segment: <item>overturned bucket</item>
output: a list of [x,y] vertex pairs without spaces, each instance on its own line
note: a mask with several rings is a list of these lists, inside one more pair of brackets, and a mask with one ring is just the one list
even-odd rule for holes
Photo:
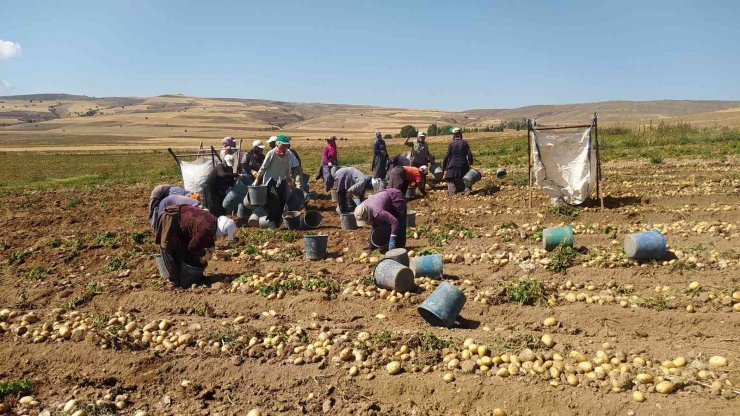
[[505,168],[497,168],[496,172],[496,176],[499,180],[500,179],[506,176],[507,172]]
[[667,247],[665,237],[659,231],[654,229],[649,231],[630,234],[625,237],[624,244],[624,252],[629,258],[637,260],[658,260],[665,257]]
[[560,245],[571,247],[573,246],[574,238],[573,230],[572,226],[568,225],[569,226],[544,228],[543,233],[543,245],[546,251],[552,251]]
[[356,219],[353,213],[341,213],[340,216],[340,224],[342,230],[356,230],[358,227]]
[[270,220],[267,216],[263,216],[259,218],[259,226],[260,228],[271,229],[275,229],[278,227],[277,226],[274,221]]
[[416,211],[410,210],[411,211],[407,211],[407,219],[406,226],[409,227],[416,227]]
[[305,253],[306,258],[310,260],[323,260],[326,256],[328,241],[328,235],[304,235]]
[[180,269],[180,287],[187,288],[194,284],[198,284],[202,283],[203,279],[204,267],[197,267],[189,265],[183,262]]
[[442,282],[424,301],[417,309],[420,315],[432,326],[441,326],[449,328],[453,326],[463,308],[466,301],[466,297],[462,291],[453,285],[447,282]]
[[228,212],[233,212],[237,210],[239,205],[244,199],[248,192],[248,185],[238,178],[230,188],[222,203],[223,208]]
[[409,266],[409,261],[408,250],[404,248],[394,248],[396,249],[388,250],[385,254],[384,259],[391,259],[407,267]]
[[161,254],[154,254],[154,257],[160,276],[164,278],[170,279],[171,277],[165,266],[165,264]]
[[414,271],[415,277],[424,277],[441,278],[443,275],[443,260],[441,254],[432,254],[430,255],[418,256],[411,259],[410,264],[411,269]]
[[310,229],[314,229],[319,227],[322,221],[322,216],[320,212],[314,210],[306,211],[303,217],[303,226]]
[[300,189],[294,188],[289,193],[286,201],[287,209],[290,211],[296,211],[300,209],[304,205],[306,201],[306,193]]
[[414,276],[412,271],[406,266],[390,258],[386,258],[377,263],[373,271],[374,282],[378,287],[403,293],[408,292],[413,289],[414,283]]
[[287,229],[293,230],[297,230],[301,228],[302,219],[301,218],[301,213],[298,211],[287,211],[282,215],[284,223]]
[[238,206],[237,211],[237,218],[241,219],[249,216],[250,214],[249,209],[245,207],[241,202]]
[[475,169],[471,169],[463,176],[463,181],[466,187],[470,188],[471,187],[481,179],[481,175],[480,172]]
[[267,214],[266,210],[263,207],[257,206],[252,210],[252,212],[248,219],[248,226],[253,227],[259,227],[259,219],[262,217],[266,216]]
[[262,206],[266,204],[267,200],[267,193],[268,189],[267,185],[261,185],[257,186],[249,186],[247,195],[249,199],[249,203],[253,206]]
[[441,181],[443,178],[443,172],[442,165],[439,163],[434,162],[431,166],[431,170],[433,177],[436,181]]

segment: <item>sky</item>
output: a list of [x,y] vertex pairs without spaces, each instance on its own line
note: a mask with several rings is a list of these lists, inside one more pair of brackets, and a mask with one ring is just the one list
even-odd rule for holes
[[106,0],[88,1],[0,0],[0,95],[39,93],[67,93],[94,96],[150,96],[172,93],[209,97],[261,98],[288,101],[338,103],[455,110],[479,108],[509,108],[537,104],[557,104],[615,100],[692,99],[740,100],[740,4],[735,1],[492,1],[320,1],[174,1]]

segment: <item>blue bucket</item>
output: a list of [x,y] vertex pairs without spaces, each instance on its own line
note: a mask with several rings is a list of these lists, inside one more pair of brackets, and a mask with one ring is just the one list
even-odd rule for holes
[[185,263],[181,263],[180,274],[180,286],[184,288],[188,288],[195,284],[199,284],[203,282],[203,278],[204,268],[191,266]]
[[293,188],[289,193],[286,201],[287,209],[290,211],[296,211],[300,209],[304,205],[306,201],[306,194],[302,190]]
[[241,203],[246,196],[248,191],[248,186],[241,179],[237,179],[234,184],[230,187],[229,191],[222,203],[223,208],[228,212],[233,212],[237,210],[239,203]]
[[240,219],[247,217],[251,214],[250,213],[249,209],[245,207],[241,202],[238,206],[237,211],[237,217]]
[[466,298],[463,292],[453,285],[447,282],[442,282],[424,301],[417,309],[420,315],[432,326],[441,326],[449,328],[453,326],[455,321],[459,315],[466,301]]
[[374,281],[377,286],[389,290],[395,290],[402,293],[410,292],[414,285],[414,276],[412,271],[406,266],[398,262],[391,258],[384,258],[374,267],[373,274]]
[[304,235],[305,251],[305,255],[308,260],[323,260],[326,256],[328,241],[328,235]]
[[470,188],[471,187],[481,179],[481,175],[479,171],[476,170],[471,168],[463,177],[463,181],[466,187]]
[[546,251],[551,251],[561,245],[565,246],[572,247],[574,242],[574,236],[573,227],[569,225],[561,227],[553,227],[545,228],[542,235],[543,245]]
[[441,278],[443,275],[443,260],[441,254],[430,254],[432,255],[418,256],[410,260],[410,267],[414,272],[416,277],[424,277]]
[[404,248],[394,248],[396,249],[388,250],[385,254],[384,259],[392,259],[401,264],[409,268],[409,262],[410,262],[408,254],[408,250]]
[[306,211],[303,217],[303,227],[310,229],[315,229],[319,227],[322,221],[322,216],[320,212],[314,210]]
[[666,238],[657,230],[630,234],[625,237],[624,244],[624,251],[629,258],[637,260],[658,260],[664,258],[666,253]]
[[159,272],[160,276],[165,278],[170,279],[171,277],[165,266],[165,264],[161,254],[154,254],[154,258]]

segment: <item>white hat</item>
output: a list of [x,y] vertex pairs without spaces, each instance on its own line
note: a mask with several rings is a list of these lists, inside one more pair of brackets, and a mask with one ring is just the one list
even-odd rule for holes
[[455,127],[452,131],[453,134],[460,133],[461,133],[461,129],[459,127]]
[[233,241],[237,228],[236,223],[230,218],[226,216],[219,216],[217,223],[217,236],[225,236],[229,241]]
[[260,141],[262,140],[254,140],[252,144],[252,147],[264,148],[266,146]]
[[267,141],[268,144],[273,142],[277,141],[277,136],[271,136]]
[[426,133],[425,133],[421,131],[419,131],[417,135],[417,137],[426,137]]
[[419,167],[419,171],[422,173],[426,173],[427,171],[427,166],[423,165]]

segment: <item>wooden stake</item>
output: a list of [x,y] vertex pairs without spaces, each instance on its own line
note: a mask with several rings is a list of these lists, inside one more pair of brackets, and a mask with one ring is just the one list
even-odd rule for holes
[[529,191],[528,206],[531,210],[532,206],[532,175],[531,171],[532,167],[532,163],[531,140],[531,136],[532,124],[531,119],[527,119],[527,135],[528,157],[528,184]]

